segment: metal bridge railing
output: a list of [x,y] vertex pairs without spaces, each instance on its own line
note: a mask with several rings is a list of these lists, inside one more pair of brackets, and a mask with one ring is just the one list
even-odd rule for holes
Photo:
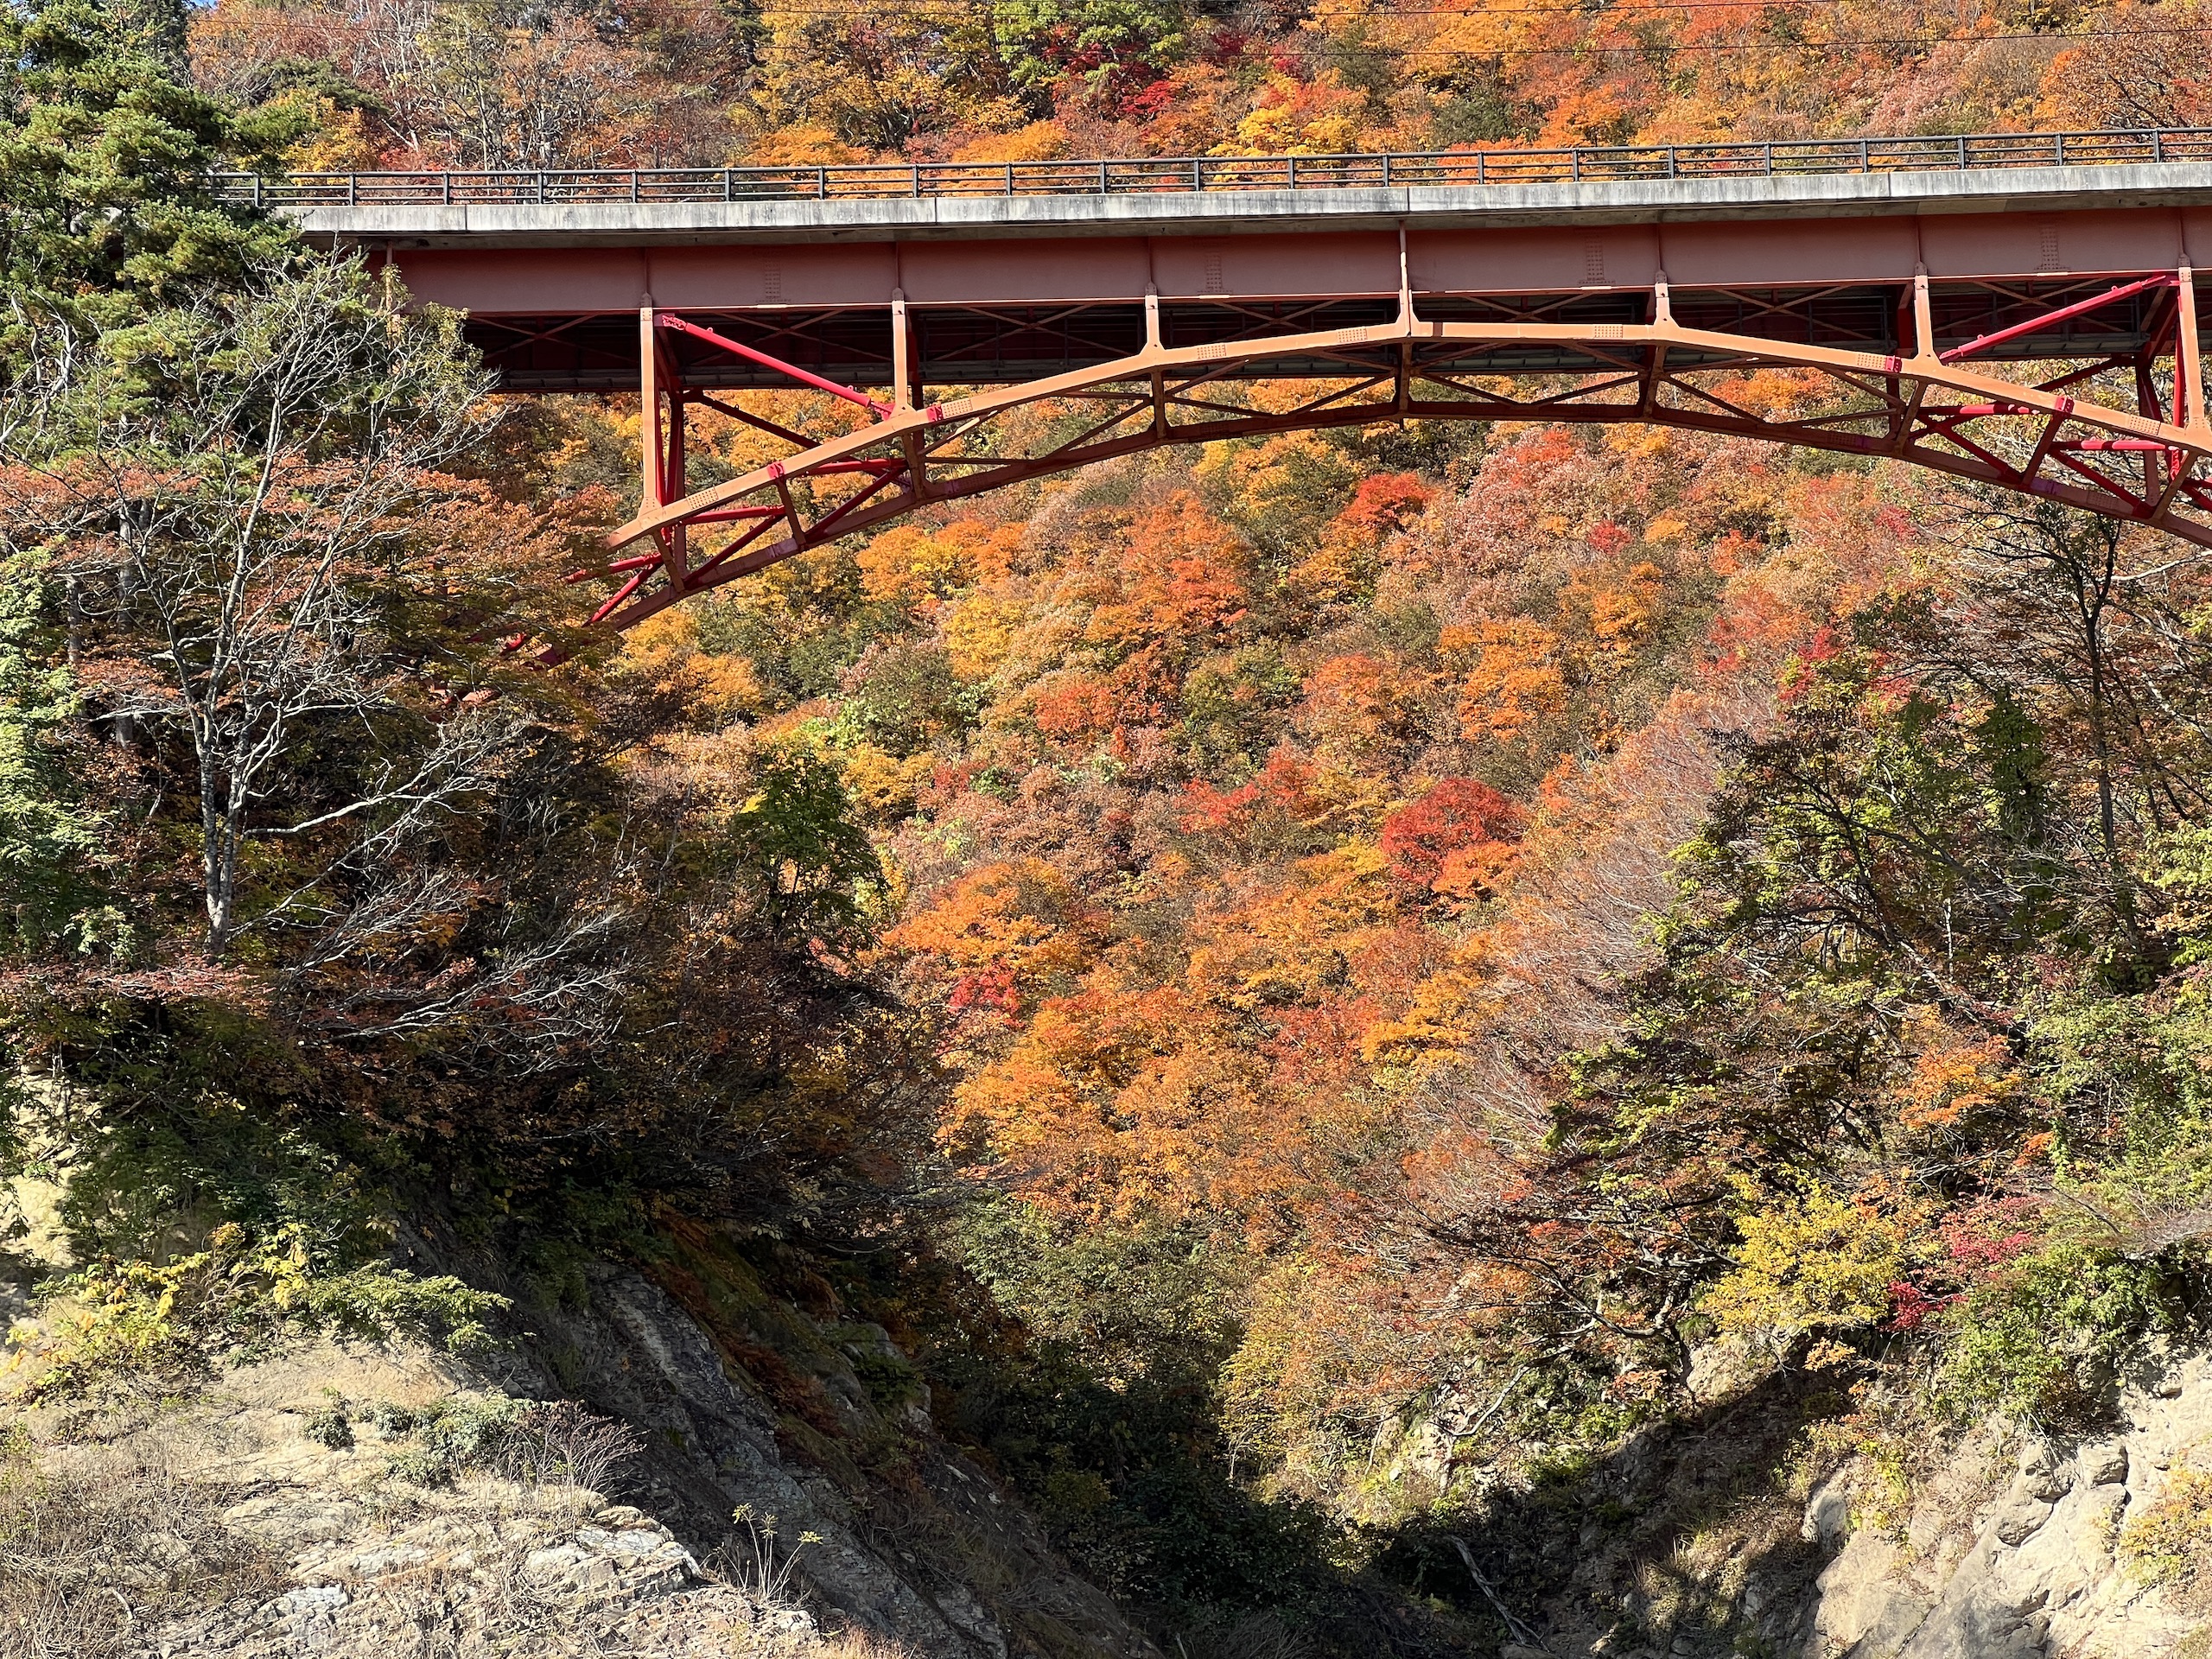
[[1777,176],[2212,161],[2212,128],[1802,140],[1554,149],[1497,149],[1420,153],[680,168],[218,175],[224,198],[277,207],[466,204],[683,203],[938,197],[1069,196]]

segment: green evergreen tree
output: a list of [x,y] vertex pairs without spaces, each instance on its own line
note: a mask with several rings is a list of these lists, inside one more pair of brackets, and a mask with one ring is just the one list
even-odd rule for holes
[[[0,10],[0,499],[16,508],[38,493],[29,480],[84,441],[87,423],[69,418],[73,389],[96,383],[118,404],[159,396],[156,383],[130,366],[174,356],[191,331],[178,326],[195,301],[294,263],[302,246],[289,226],[221,196],[216,174],[264,165],[301,131],[297,109],[243,113],[192,86],[186,59],[186,15],[180,0],[38,0]],[[122,942],[118,926],[84,880],[95,847],[98,814],[83,806],[64,757],[77,700],[54,606],[63,588],[52,575],[53,540],[36,532],[8,536],[15,556],[0,567],[0,950]],[[96,359],[124,369],[86,378]],[[141,347],[168,335],[168,349]]]
[[0,362],[15,359],[32,331],[61,319],[110,327],[188,289],[233,283],[248,269],[285,261],[299,245],[289,227],[244,205],[222,200],[213,175],[226,169],[265,168],[308,118],[295,105],[242,113],[193,87],[181,59],[183,17],[171,0],[41,0],[22,10],[0,9],[0,284],[11,297],[0,322]]
[[81,947],[102,931],[91,915],[85,868],[96,847],[93,817],[80,805],[56,745],[77,703],[67,669],[54,664],[40,622],[41,584],[17,575],[0,575],[0,954],[19,953],[64,940]]

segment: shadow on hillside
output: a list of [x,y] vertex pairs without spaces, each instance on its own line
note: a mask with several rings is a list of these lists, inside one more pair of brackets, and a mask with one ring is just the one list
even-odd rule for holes
[[1532,1487],[1351,1536],[1308,1506],[1260,1502],[1230,1479],[1197,1384],[1104,1382],[1063,1362],[1021,1375],[971,1377],[950,1393],[947,1427],[1018,1486],[1071,1558],[1140,1611],[1173,1659],[1425,1659],[1493,1655],[1510,1643],[1566,1656],[1611,1631],[1611,1654],[1733,1654],[1782,1646],[1821,1559],[1797,1534],[1802,1507],[1784,1491],[1790,1454],[1806,1425],[1849,1408],[1846,1396],[1818,1378],[1774,1378],[1740,1396],[1647,1428],[1610,1455],[1556,1465]]
[[1613,1632],[1612,1654],[1730,1654],[1787,1649],[1786,1636],[1823,1561],[1817,1547],[1801,1541],[1802,1503],[1787,1491],[1790,1463],[1803,1428],[1849,1410],[1851,1402],[1830,1378],[1777,1375],[1743,1394],[1643,1429],[1610,1455],[1554,1467],[1527,1491],[1492,1493],[1473,1512],[1418,1516],[1396,1528],[1375,1561],[1374,1574],[1415,1596],[1441,1598],[1470,1619],[1487,1618],[1489,1639],[1579,1654],[1592,1638]]

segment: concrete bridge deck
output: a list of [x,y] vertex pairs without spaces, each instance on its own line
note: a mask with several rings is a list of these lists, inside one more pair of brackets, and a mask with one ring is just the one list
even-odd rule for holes
[[[677,330],[660,344],[683,385],[706,390],[788,385],[787,365],[852,387],[894,385],[893,309],[916,383],[967,386],[1028,380],[1130,355],[1155,326],[1163,345],[1195,347],[1390,322],[1405,302],[1430,320],[1572,323],[1595,330],[1650,321],[1659,285],[1671,284],[1675,315],[1707,328],[1891,354],[1918,348],[1910,323],[1915,280],[1929,283],[1930,348],[1942,349],[2062,308],[2106,277],[2212,268],[2212,162],[1336,189],[680,202],[394,202],[291,209],[309,235],[394,264],[414,296],[468,313],[468,332],[511,391],[616,391],[639,385],[639,312],[682,313],[772,359],[744,358]],[[2161,321],[2150,292],[1993,346],[1999,356],[2139,350]],[[1287,353],[1224,372],[1278,378],[1341,372],[1334,358]],[[1540,372],[1586,365],[1588,353],[1550,341],[1498,365]]]
[[938,196],[739,201],[410,202],[298,207],[285,210],[316,243],[422,248],[586,248],[1146,236],[1210,236],[1377,229],[1491,229],[1944,215],[2016,215],[2212,207],[2212,162],[2158,163],[1470,185],[1062,195]]

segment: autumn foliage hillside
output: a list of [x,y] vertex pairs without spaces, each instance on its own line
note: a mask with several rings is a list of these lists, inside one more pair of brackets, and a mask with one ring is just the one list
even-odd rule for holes
[[[796,655],[810,633],[867,609],[877,631],[823,698],[774,697],[760,729],[836,757],[856,798],[874,804],[905,903],[882,947],[906,993],[944,1010],[943,1057],[957,1076],[940,1134],[948,1154],[1055,1228],[1232,1228],[1254,1263],[1314,1292],[1295,1317],[1319,1350],[1388,1341],[1381,1279],[1347,1300],[1332,1277],[1370,1253],[1413,1170],[1443,1180],[1449,1115],[1509,1127],[1524,1151],[1543,1143],[1558,1065],[1610,1033],[1618,1010],[1596,983],[1634,958],[1669,890],[1669,854],[1694,830],[1730,734],[1768,721],[1776,673],[1823,618],[1904,570],[1915,532],[1867,473],[1806,474],[1755,448],[1662,435],[1536,429],[1466,438],[1429,477],[1388,466],[1391,447],[1454,442],[1452,434],[1299,436],[1076,480],[1037,505],[1024,532],[968,518],[893,532],[844,556],[843,605],[825,601],[822,575],[770,577],[699,621],[702,639],[775,639]],[[1336,1408],[1395,1410],[1420,1386],[1396,1367],[1282,1377],[1300,1397],[1348,1389]],[[788,658],[753,661],[763,683],[789,683]]]
[[[2158,539],[1869,466],[1662,431],[1414,426],[1215,446],[1194,458],[1132,460],[771,571],[676,625],[705,657],[736,653],[757,687],[752,740],[826,758],[874,830],[893,906],[863,967],[934,1016],[944,1086],[935,1141],[969,1207],[947,1236],[1024,1327],[1126,1388],[1165,1380],[1211,1402],[1198,1432],[1250,1491],[1366,1528],[1474,1515],[1569,1459],[1600,1456],[1736,1390],[1794,1377],[1797,1457],[1992,1410],[2086,1423],[2101,1389],[2196,1317],[2206,1201],[2197,1052],[2206,567]],[[1103,1564],[1163,1541],[1140,1490],[1112,1475],[1086,1509],[1037,1469],[1048,1511]],[[1191,1583],[1154,1564],[1101,1567],[1134,1595]]]
[[194,62],[204,83],[244,103],[301,109],[315,118],[289,158],[303,168],[779,164],[885,159],[1001,162],[1071,156],[1407,150],[2201,124],[2209,120],[2207,15],[2197,0],[1929,8],[1913,0],[1718,0],[1577,6],[1533,0],[1455,0],[1442,5],[1179,3],[1179,0],[928,0],[873,10],[849,0],[586,0],[526,7],[505,0],[366,0],[346,5],[220,0],[193,18]]
[[[1179,7],[1160,0],[567,5],[48,3],[0,16],[0,1174],[54,1185],[73,1271],[29,1286],[11,1364],[53,1397],[196,1387],[251,1339],[462,1332],[586,1299],[605,1256],[662,1274],[685,1238],[756,1254],[812,1318],[864,1323],[884,1414],[925,1410],[1159,1636],[1189,1655],[1484,1653],[1540,1630],[1586,1640],[1763,1642],[1745,1571],[1683,1567],[1716,1539],[1732,1564],[1760,1528],[1786,1588],[1806,1486],[1854,1448],[1908,1489],[1927,1446],[1988,1416],[2088,1436],[2162,1352],[2204,1338],[2212,1212],[2212,564],[2159,533],[1866,462],[1654,429],[1395,423],[1131,457],[919,513],[669,608],[618,639],[577,629],[570,570],[635,499],[635,399],[502,399],[441,316],[208,189],[216,167],[520,166],[1411,148],[2212,120],[2198,2],[1929,10],[1897,3]],[[806,1380],[747,1348],[795,1459],[849,1482],[893,1555],[919,1478],[893,1435],[855,1452]],[[759,428],[696,410],[691,476],[736,476],[782,452]],[[406,1265],[408,1236],[497,1265],[512,1298]],[[841,417],[825,397],[764,393],[761,412],[810,429]],[[1785,413],[1809,394],[1778,373],[1715,390]],[[1044,401],[1013,418],[1066,433],[1086,411]],[[1264,383],[1217,395],[1282,409]]]

